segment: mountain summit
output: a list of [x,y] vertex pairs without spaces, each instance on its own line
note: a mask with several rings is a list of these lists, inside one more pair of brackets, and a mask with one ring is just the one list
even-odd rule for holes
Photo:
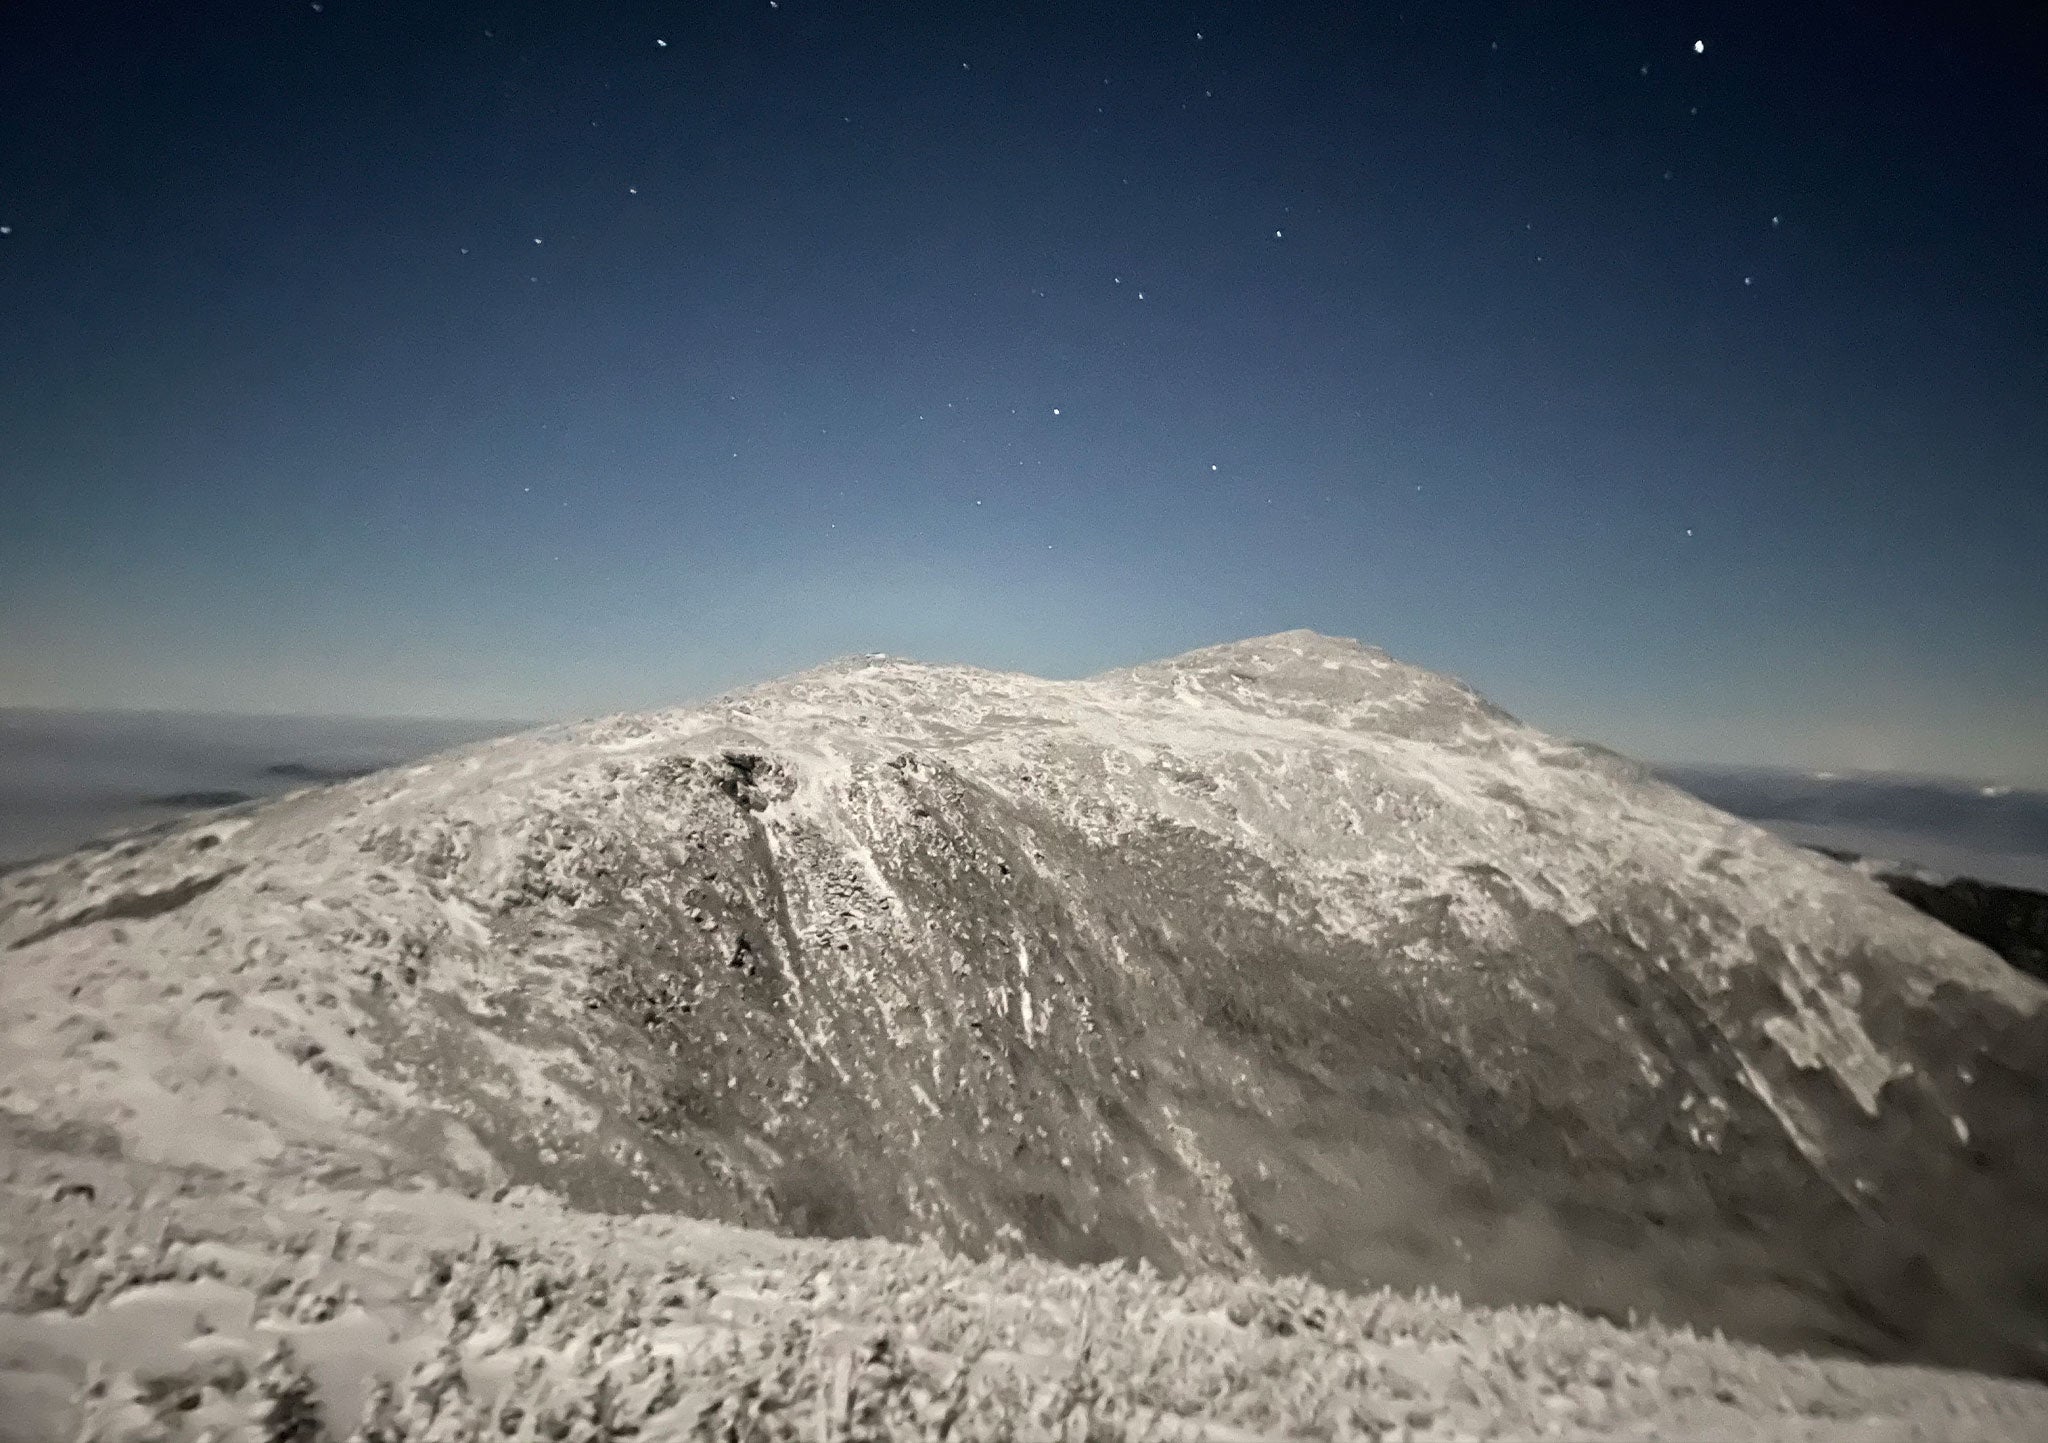
[[0,1108],[169,1164],[311,1170],[328,1178],[540,1185],[588,1208],[665,1209],[816,1234],[933,1238],[958,1249],[1310,1275],[1332,1285],[1437,1283],[1477,1301],[1555,1300],[1614,1315],[1634,1309],[1774,1343],[2048,1375],[2048,1128],[2037,1099],[2048,1070],[2047,990],[1851,871],[1708,807],[1620,756],[1528,729],[1461,684],[1353,643],[1297,630],[1068,683],[883,657],[851,658],[693,707],[556,727],[172,826],[0,876]]

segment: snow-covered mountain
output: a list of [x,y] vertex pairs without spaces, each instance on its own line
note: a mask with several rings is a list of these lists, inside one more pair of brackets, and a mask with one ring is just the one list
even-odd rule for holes
[[1294,631],[1071,683],[876,657],[843,661],[693,708],[556,727],[186,823],[0,876],[0,1108],[146,1160],[360,1178],[539,1184],[591,1208],[665,1208],[819,1234],[935,1238],[958,1248],[1305,1273],[1335,1285],[1435,1282],[1480,1301],[1557,1300],[1616,1315],[1633,1308],[1773,1342],[2048,1374],[2048,1125],[2036,1098],[2048,1070],[2048,990],[1853,872],[1707,806],[1620,756],[1538,734],[1455,683],[1353,643]]

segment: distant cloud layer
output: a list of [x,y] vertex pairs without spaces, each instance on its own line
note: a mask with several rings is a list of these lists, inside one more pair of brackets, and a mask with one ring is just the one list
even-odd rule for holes
[[342,719],[0,709],[0,864],[64,850],[110,832],[157,823],[182,811],[276,794],[367,770],[405,762],[446,748],[518,730],[522,723],[389,719]]

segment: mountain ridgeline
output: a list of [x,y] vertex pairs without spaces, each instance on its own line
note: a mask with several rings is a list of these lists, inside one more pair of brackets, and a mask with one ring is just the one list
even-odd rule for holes
[[1857,874],[1705,805],[1620,756],[1530,730],[1459,684],[1353,643],[1295,631],[1070,683],[877,657],[847,660],[694,707],[530,732],[0,876],[0,1106],[142,1160],[311,1171],[344,1183],[424,1176],[475,1188],[534,1183],[592,1209],[664,1209],[812,1234],[936,1238],[954,1249],[1307,1275],[1335,1286],[1438,1284],[1479,1302],[1560,1301],[1612,1317],[1644,1312],[1772,1344],[2048,1376],[2047,989]]

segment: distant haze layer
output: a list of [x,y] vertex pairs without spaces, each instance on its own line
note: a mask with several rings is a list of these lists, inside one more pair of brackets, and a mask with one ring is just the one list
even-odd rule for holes
[[81,712],[0,708],[0,865],[66,850],[105,834],[150,825],[205,806],[284,793],[328,778],[396,765],[457,745],[520,730],[526,723],[411,719],[285,717],[144,712]]
[[2048,792],[1882,773],[1814,773],[1775,769],[1669,765],[1659,769],[1666,778],[1713,805],[1759,823],[1792,841],[1849,851],[1944,876],[1967,876],[2011,886],[2048,891]]

